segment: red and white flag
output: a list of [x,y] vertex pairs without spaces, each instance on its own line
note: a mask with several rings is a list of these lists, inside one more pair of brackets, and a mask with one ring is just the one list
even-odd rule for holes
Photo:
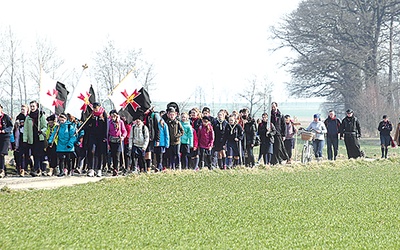
[[92,85],[89,77],[86,70],[84,69],[77,84],[70,95],[69,96],[66,107],[65,112],[70,114],[79,119],[81,116],[82,112],[86,112],[87,109],[91,104],[90,100],[92,99],[91,96],[93,95],[90,91],[90,89]]
[[53,79],[46,73],[41,69],[40,85],[39,96],[39,101],[40,105],[49,109],[53,113],[59,114],[64,112],[68,93],[64,84]]

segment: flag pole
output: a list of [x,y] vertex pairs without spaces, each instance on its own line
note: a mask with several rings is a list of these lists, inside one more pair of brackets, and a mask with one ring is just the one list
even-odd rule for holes
[[115,89],[129,76],[135,69],[135,67],[133,67],[123,79],[118,83],[108,95],[108,96],[112,95]]

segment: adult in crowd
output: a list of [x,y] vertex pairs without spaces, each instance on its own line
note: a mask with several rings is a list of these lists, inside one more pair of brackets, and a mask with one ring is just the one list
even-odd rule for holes
[[13,128],[13,124],[10,117],[6,114],[3,111],[3,107],[0,103],[0,178],[1,178],[5,177],[6,173],[5,162],[5,157],[8,153],[10,142],[10,138]]
[[383,115],[383,117],[378,126],[378,130],[380,133],[381,154],[381,158],[387,158],[388,150],[388,148],[391,144],[391,137],[390,133],[391,133],[393,127],[391,122],[388,119],[387,115]]
[[286,115],[284,116],[285,120],[285,135],[284,144],[286,152],[287,152],[288,156],[287,164],[291,164],[292,156],[292,152],[295,146],[295,140],[294,136],[297,132],[297,130],[294,123],[291,118],[290,115]]
[[338,154],[339,144],[339,132],[341,124],[341,122],[339,118],[337,118],[334,110],[329,110],[329,114],[327,118],[325,119],[324,123],[327,129],[326,143],[327,145],[327,156],[328,160],[336,160]]
[[342,119],[342,121],[340,129],[340,140],[344,139],[348,157],[349,159],[353,158],[355,159],[359,157],[361,157],[361,153],[359,141],[358,141],[361,136],[361,129],[360,124],[358,120],[354,115],[354,113],[352,109],[348,109],[347,111],[346,109],[346,117]]
[[322,152],[324,145],[325,139],[325,135],[327,132],[327,130],[324,123],[320,120],[320,114],[314,114],[313,116],[313,120],[306,129],[307,131],[313,130],[315,133],[315,137],[313,143],[314,154],[316,158],[318,161],[322,160],[323,156]]
[[278,104],[276,102],[272,102],[271,105],[271,113],[270,120],[273,125],[274,123],[274,125],[276,129],[276,133],[274,137],[274,152],[272,156],[271,163],[272,164],[280,164],[284,161],[288,160],[288,156],[285,148],[283,142],[285,139],[285,123],[284,116],[278,108]]
[[30,172],[33,177],[41,175],[41,174],[45,176],[47,175],[45,167],[42,163],[44,159],[45,151],[45,136],[47,129],[47,124],[46,119],[43,112],[39,111],[39,105],[37,101],[30,101],[30,111],[26,118],[24,123],[23,142],[27,144],[29,152],[31,153],[34,159],[34,166],[33,171]]

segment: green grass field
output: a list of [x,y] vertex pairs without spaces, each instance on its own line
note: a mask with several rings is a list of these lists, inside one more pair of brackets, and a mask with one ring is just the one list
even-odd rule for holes
[[13,191],[4,187],[0,193],[0,201],[2,213],[0,227],[0,249],[311,249],[399,249],[400,213],[400,163],[398,158],[386,160],[342,160],[319,164],[280,166],[269,168],[203,171],[197,172],[172,172],[105,179],[101,182],[49,190]]

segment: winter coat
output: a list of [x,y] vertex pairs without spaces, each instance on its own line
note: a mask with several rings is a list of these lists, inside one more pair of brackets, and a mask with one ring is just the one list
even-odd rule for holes
[[[119,137],[123,140],[127,135],[127,133],[124,122],[122,120],[118,119],[115,121],[116,124],[114,124],[114,121],[111,119],[109,119],[108,124],[108,142],[110,142],[110,137]],[[118,130],[116,125],[117,123],[118,125]]]
[[57,139],[56,152],[74,152],[74,144],[76,141],[76,124],[69,121],[64,122],[66,123],[61,123],[56,126],[58,127],[54,129],[48,141],[49,145],[56,139]]
[[146,149],[149,143],[149,131],[147,127],[143,124],[139,125],[136,125],[132,126],[131,134],[129,140],[129,148],[132,148],[132,146],[138,147],[139,148]]
[[[274,143],[274,137],[277,131],[273,123],[271,123],[268,122],[270,121],[264,122],[264,121],[260,123],[258,127],[258,132],[260,139],[260,143],[263,144]],[[268,132],[267,123],[270,123],[269,133]]]
[[172,120],[168,119],[166,122],[168,126],[170,141],[170,146],[179,145],[180,143],[180,137],[183,135],[184,131],[182,126],[180,122],[176,119]]
[[244,125],[245,141],[246,145],[254,145],[255,143],[257,132],[257,128],[255,124],[255,122],[252,118],[252,120],[245,123]]
[[327,135],[330,136],[336,136],[340,133],[340,129],[341,123],[340,119],[336,118],[336,116],[335,115],[334,119],[327,117],[324,122],[325,125],[327,129]]
[[234,124],[233,126],[229,124],[228,124],[225,129],[224,136],[224,144],[228,142],[232,142],[230,143],[236,142],[235,139],[236,137],[239,141],[243,140],[243,128],[238,124]]
[[345,135],[350,136],[354,136],[361,137],[361,131],[360,124],[357,118],[353,116],[349,117],[345,117],[342,121],[342,123],[340,129],[340,137],[342,137]]
[[38,137],[40,141],[44,141],[45,140],[45,136],[47,129],[47,122],[45,116],[42,114],[38,115],[40,116],[38,124],[33,125],[33,119],[28,115],[25,120],[24,127],[23,138],[23,142],[27,142],[27,143],[32,145],[34,142],[34,126],[37,127],[42,132]]
[[314,129],[315,131],[319,131],[316,134],[315,139],[319,140],[323,140],[325,139],[324,136],[327,132],[327,130],[324,123],[321,121],[314,121],[309,124],[309,126],[305,129],[307,130]]
[[181,143],[182,144],[186,144],[191,146],[189,147],[193,147],[193,129],[190,123],[190,121],[185,121],[187,122],[180,121],[183,128],[184,132],[181,138],[180,137]]
[[380,135],[385,136],[390,136],[390,131],[391,133],[393,126],[392,128],[392,123],[389,121],[386,122],[382,121],[381,121],[378,126],[378,131],[380,131]]
[[209,124],[205,126],[203,125],[200,126],[197,133],[198,137],[198,143],[199,148],[210,149],[213,147],[214,141],[214,132],[211,123],[207,123]]

